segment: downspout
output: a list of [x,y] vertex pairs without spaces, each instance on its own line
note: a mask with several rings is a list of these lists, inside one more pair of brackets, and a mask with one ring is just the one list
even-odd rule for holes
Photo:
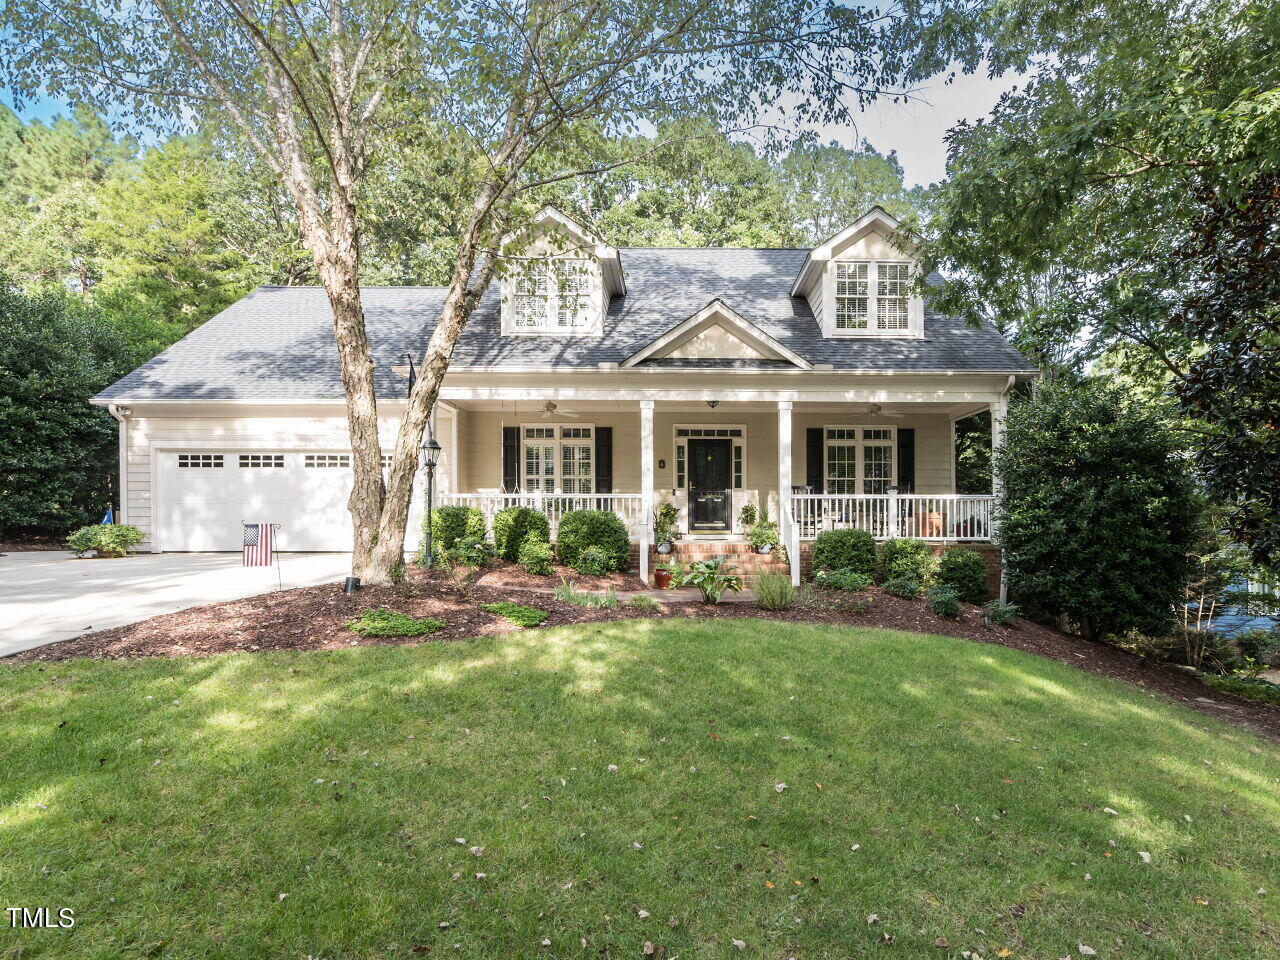
[[127,494],[128,432],[128,423],[131,412],[130,408],[111,403],[107,405],[108,412],[119,422],[118,472],[119,498],[117,517],[117,523],[124,524],[128,522],[127,503],[128,498]]

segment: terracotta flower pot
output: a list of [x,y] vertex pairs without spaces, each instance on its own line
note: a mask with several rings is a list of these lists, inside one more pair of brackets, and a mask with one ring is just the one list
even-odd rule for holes
[[659,589],[665,590],[669,589],[672,577],[671,571],[657,570],[654,573],[655,586]]

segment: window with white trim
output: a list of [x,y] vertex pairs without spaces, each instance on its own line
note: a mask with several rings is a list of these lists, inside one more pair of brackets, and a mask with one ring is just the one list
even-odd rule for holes
[[589,494],[594,492],[594,427],[580,425],[542,426],[522,426],[521,435],[522,489],[528,492],[576,494]]
[[178,454],[178,467],[182,469],[215,469],[224,467],[224,458],[222,454]]
[[239,467],[252,469],[265,468],[283,468],[285,464],[285,458],[283,454],[240,454],[238,458]]
[[333,469],[350,467],[350,454],[306,454],[304,458],[304,469]]
[[911,293],[911,264],[904,262],[870,261],[838,261],[833,264],[833,327],[836,332],[861,333],[902,333],[910,331],[912,326]]
[[512,286],[511,325],[513,330],[523,332],[571,332],[589,329],[595,326],[595,319],[592,315],[592,268],[588,262],[569,258],[532,260],[515,269]]
[[887,494],[896,481],[896,427],[827,426],[825,430],[825,488],[827,493],[836,495]]

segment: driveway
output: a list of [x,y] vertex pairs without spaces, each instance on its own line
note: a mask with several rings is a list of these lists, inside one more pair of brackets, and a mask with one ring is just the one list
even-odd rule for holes
[[341,553],[279,554],[279,582],[276,568],[244,568],[239,553],[139,554],[128,558],[83,560],[68,552],[13,552],[0,557],[0,657],[34,647],[200,605],[232,600],[288,588],[338,581],[350,572],[350,555]]

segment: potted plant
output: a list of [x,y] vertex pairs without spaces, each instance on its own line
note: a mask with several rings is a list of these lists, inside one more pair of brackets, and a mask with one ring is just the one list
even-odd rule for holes
[[666,555],[671,553],[673,549],[673,543],[677,536],[676,527],[678,519],[678,514],[674,505],[670,503],[662,503],[655,512],[653,531],[656,549],[659,554]]
[[655,586],[659,589],[665,590],[670,588],[673,576],[679,569],[679,565],[673,562],[667,561],[658,564],[655,568],[654,576]]
[[768,520],[760,520],[751,528],[748,538],[748,543],[757,554],[769,554],[778,548],[780,542],[777,524]]
[[759,519],[756,504],[747,501],[742,507],[739,513],[738,520],[740,530],[750,531],[756,524]]

